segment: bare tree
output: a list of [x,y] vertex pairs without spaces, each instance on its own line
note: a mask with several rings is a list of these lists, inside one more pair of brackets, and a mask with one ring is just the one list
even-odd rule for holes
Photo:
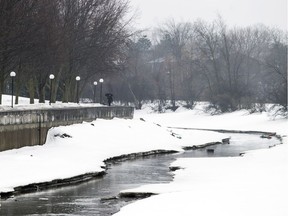
[[265,71],[263,75],[263,80],[261,84],[265,86],[264,91],[265,92],[264,96],[267,102],[272,102],[278,104],[282,106],[281,111],[287,111],[287,34],[283,33],[279,31],[272,31],[272,40],[267,54],[263,63],[265,67]]
[[176,94],[182,95],[187,90],[187,86],[182,84],[190,84],[183,81],[187,81],[187,76],[189,76],[185,67],[187,67],[187,63],[186,59],[188,54],[188,45],[191,39],[192,29],[190,23],[177,23],[173,20],[170,20],[162,26],[159,30],[162,46],[166,46],[166,52],[163,57],[165,58],[166,65],[166,69],[168,74],[169,80],[171,104],[174,109],[176,107],[175,102]]
[[22,61],[19,54],[29,47],[30,47],[30,43],[25,43],[25,39],[30,35],[32,29],[26,29],[27,26],[31,20],[30,14],[35,6],[35,0],[29,0],[25,1],[21,0],[1,0],[0,3],[0,105],[2,101],[2,95],[4,91],[5,87],[4,82],[8,77],[11,70],[15,70],[18,64]]
[[151,41],[145,36],[140,35],[140,36],[135,35],[136,37],[133,42],[133,39],[127,44],[126,57],[122,59],[122,64],[125,65],[122,71],[122,76],[127,84],[129,91],[131,94],[137,109],[141,109],[143,101],[146,99],[151,98],[151,66],[149,57],[150,53]]

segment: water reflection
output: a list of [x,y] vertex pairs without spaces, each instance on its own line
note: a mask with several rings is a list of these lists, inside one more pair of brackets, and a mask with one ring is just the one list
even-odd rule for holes
[[101,201],[102,198],[110,198],[117,195],[122,189],[133,188],[144,184],[153,183],[163,183],[172,181],[172,175],[168,173],[168,166],[174,159],[171,155],[167,156],[152,156],[147,159],[142,159],[124,162],[120,164],[114,165],[108,170],[108,174],[102,179],[93,180],[79,185],[30,194],[22,195],[6,201],[2,201],[2,207],[0,207],[0,215],[56,215],[98,215],[105,216],[117,211],[124,205],[132,200],[119,200],[109,199],[105,201]]
[[35,193],[18,196],[5,201],[1,200],[0,215],[12,216],[23,215],[95,215],[105,216],[118,211],[124,205],[132,201],[130,199],[122,200],[112,199],[122,190],[132,188],[145,184],[160,183],[171,182],[173,177],[169,170],[169,165],[178,157],[217,157],[238,156],[241,152],[268,147],[279,143],[278,139],[260,139],[260,135],[231,134],[227,135],[231,137],[230,144],[226,144],[208,147],[214,150],[214,154],[208,154],[206,149],[202,149],[190,151],[180,154],[156,156],[151,156],[148,158],[133,160],[114,165],[108,170],[108,174],[103,178],[90,181],[76,186],[72,186]]
[[[230,144],[224,144],[220,145],[210,146],[206,148],[197,150],[198,151],[188,151],[181,155],[181,157],[220,157],[239,156],[239,154],[250,150],[263,149],[268,148],[275,145],[280,143],[280,141],[274,137],[270,139],[260,138],[260,135],[242,134],[231,133],[231,134],[228,133],[224,135],[226,135],[231,138],[230,140]],[[213,149],[215,153],[211,154],[207,154],[207,149]]]

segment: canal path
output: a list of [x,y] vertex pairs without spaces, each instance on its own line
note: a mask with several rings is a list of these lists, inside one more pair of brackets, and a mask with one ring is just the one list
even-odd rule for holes
[[[178,158],[189,157],[224,157],[237,156],[244,151],[267,148],[281,142],[273,137],[270,139],[261,139],[260,135],[244,134],[225,134],[231,137],[230,144],[223,144],[212,146],[206,148],[188,151],[180,154],[162,155],[156,155],[123,162],[112,165],[107,171],[107,175],[102,178],[97,179],[84,183],[75,186],[71,186],[34,193],[17,196],[16,197],[1,201],[0,215],[14,216],[19,215],[98,215],[105,216],[117,212],[123,206],[135,200],[126,198],[124,199],[115,199],[121,190],[134,188],[144,184],[167,183],[173,181],[173,173],[169,171],[169,165]],[[213,154],[207,152],[207,148],[215,150]]]

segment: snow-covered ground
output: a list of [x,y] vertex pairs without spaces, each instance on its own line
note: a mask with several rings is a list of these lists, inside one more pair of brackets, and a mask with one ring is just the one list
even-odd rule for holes
[[[53,128],[49,130],[46,144],[42,146],[36,146],[0,152],[0,192],[13,191],[13,187],[39,182],[43,182],[70,177],[92,172],[102,171],[103,160],[115,156],[132,153],[163,149],[182,151],[182,147],[187,146],[199,145],[210,142],[220,141],[227,136],[216,132],[204,131],[190,131],[178,130],[176,137],[166,126],[194,128],[263,131],[274,132],[283,136],[283,145],[268,149],[250,152],[243,157],[179,159],[170,166],[179,166],[184,168],[175,172],[175,180],[169,184],[146,185],[129,191],[138,192],[151,192],[159,194],[123,207],[117,216],[142,215],[214,215],[251,215],[288,216],[288,207],[286,203],[288,192],[288,176],[287,119],[281,118],[275,119],[266,112],[251,114],[244,110],[226,114],[213,116],[203,112],[203,105],[200,105],[193,110],[178,109],[175,113],[147,114],[149,110],[136,111],[134,119],[130,120],[119,119],[107,120],[98,119],[93,122]],[[72,136],[64,138],[57,136],[65,133]]]
[[[125,154],[151,151],[154,150],[170,150],[183,151],[182,147],[197,145],[201,145],[209,142],[220,141],[227,136],[214,132],[195,131],[189,134],[183,134],[175,135],[168,129],[157,125],[153,123],[140,120],[140,118],[135,118],[131,120],[118,119],[108,120],[98,119],[90,123],[85,123],[53,128],[49,130],[46,143],[42,146],[25,147],[23,148],[0,152],[0,192],[6,192],[13,191],[15,187],[35,183],[51,181],[55,179],[61,179],[68,178],[88,173],[103,171],[104,160],[108,158]],[[61,138],[62,133],[73,137]]]
[[19,103],[17,104],[15,104],[15,95],[14,98],[13,108],[11,107],[11,103],[12,97],[9,95],[2,95],[2,105],[0,105],[0,111],[20,110],[25,110],[30,109],[28,110],[39,109],[47,109],[64,108],[83,107],[85,107],[90,106],[88,107],[95,106],[104,106],[98,103],[94,104],[95,103],[79,103],[81,104],[73,103],[64,103],[60,102],[52,103],[52,105],[49,105],[49,101],[47,100],[46,99],[45,103],[38,103],[38,99],[36,99],[34,100],[34,104],[30,104],[30,99],[28,98],[23,97],[19,97]]
[[149,198],[138,201],[122,208],[120,212],[115,214],[115,216],[143,215],[177,215],[186,216],[190,215],[205,216],[209,215],[234,216],[253,216],[257,215],[266,216],[288,216],[288,168],[287,119],[275,119],[267,113],[249,115],[247,111],[240,111],[232,113],[214,116],[203,113],[200,109],[192,111],[185,111],[177,113],[155,114],[146,115],[145,113],[138,112],[136,117],[143,117],[147,120],[169,126],[196,128],[206,128],[238,130],[247,130],[275,132],[283,136],[283,144],[270,149],[251,151],[247,153],[242,157],[210,158],[187,158],[179,159],[170,165],[184,168],[175,172],[174,182],[167,184],[147,185],[134,189],[121,192],[148,192],[158,194]]

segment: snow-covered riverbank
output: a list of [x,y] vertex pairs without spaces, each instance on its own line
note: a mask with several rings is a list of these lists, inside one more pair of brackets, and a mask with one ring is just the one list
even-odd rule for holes
[[132,120],[117,119],[109,120],[104,120],[98,119],[93,122],[53,128],[49,130],[46,143],[42,146],[36,146],[0,152],[0,193],[13,191],[15,187],[26,185],[33,183],[48,182],[57,179],[63,179],[85,174],[99,172],[103,171],[105,165],[103,161],[109,158],[122,155],[127,154],[157,150],[166,150],[183,151],[183,147],[187,146],[200,145],[210,142],[220,141],[227,136],[215,132],[195,131],[189,134],[175,134],[165,127],[161,127],[153,123],[144,121],[136,118]]
[[176,113],[163,114],[157,115],[153,114],[149,115],[138,113],[137,117],[143,116],[150,121],[166,125],[178,127],[219,129],[263,131],[276,132],[282,136],[283,140],[283,144],[275,147],[263,150],[250,151],[242,157],[212,158],[187,158],[179,159],[170,165],[183,168],[176,171],[174,181],[168,184],[147,185],[134,189],[122,192],[136,193],[141,192],[145,192],[159,194],[146,199],[141,200],[122,208],[120,212],[115,214],[115,216],[143,215],[179,215],[184,216],[189,215],[206,216],[210,215],[233,216],[239,215],[252,216],[257,215],[266,216],[284,216],[288,215],[287,199],[288,197],[288,170],[287,119],[274,119],[266,113],[248,114],[246,110],[222,115],[210,116],[199,110]]
[[175,172],[175,180],[169,184],[144,186],[140,188],[129,190],[129,192],[150,192],[160,194],[124,207],[117,215],[190,215],[194,213],[198,215],[272,215],[281,216],[287,215],[287,208],[284,204],[288,193],[287,184],[288,180],[287,141],[287,119],[280,118],[275,119],[266,112],[251,114],[244,110],[226,114],[212,116],[202,111],[203,106],[199,107],[193,110],[178,109],[175,113],[153,114],[147,114],[147,110],[136,111],[134,119],[130,120],[117,119],[109,120],[98,119],[93,122],[53,128],[49,132],[46,144],[42,146],[27,147],[10,151],[0,152],[0,193],[13,191],[15,187],[35,183],[51,181],[55,179],[62,179],[89,173],[102,172],[105,159],[126,154],[159,150],[169,150],[182,151],[185,146],[201,145],[206,143],[220,141],[227,136],[220,133],[208,131],[186,130],[174,130],[166,127],[180,127],[193,128],[275,132],[283,137],[283,145],[268,149],[250,152],[243,157],[227,158],[207,158],[179,159],[170,166],[179,166],[184,168]]

